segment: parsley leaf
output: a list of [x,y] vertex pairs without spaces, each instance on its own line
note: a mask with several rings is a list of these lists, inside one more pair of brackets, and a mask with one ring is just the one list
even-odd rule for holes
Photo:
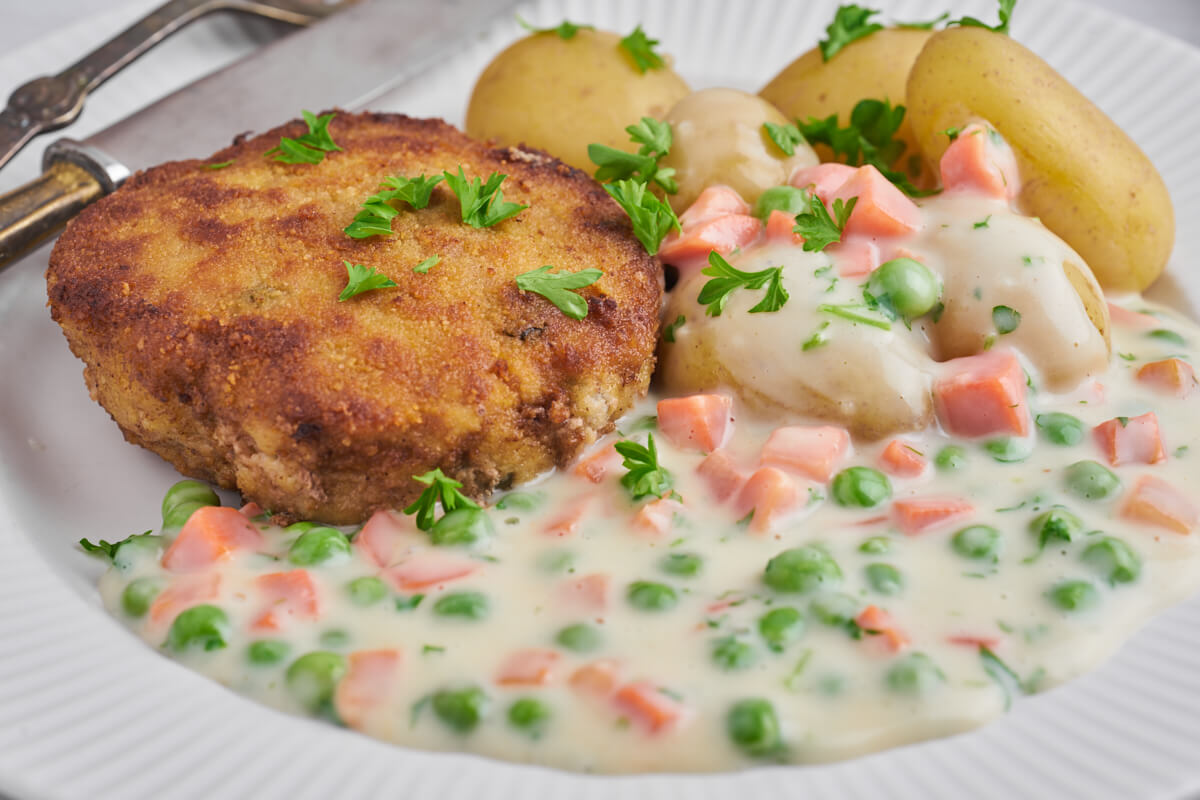
[[412,478],[427,486],[415,502],[403,509],[403,513],[416,515],[415,519],[418,529],[428,531],[435,523],[436,505],[440,503],[443,513],[448,513],[460,508],[479,509],[479,505],[459,492],[462,487],[462,483],[445,475],[439,467],[427,473]]
[[925,30],[933,30],[936,25],[949,18],[949,12],[943,12],[940,16],[928,21],[908,22],[896,22],[895,26],[902,29]]
[[493,172],[484,184],[478,176],[468,182],[460,164],[457,176],[445,170],[443,174],[449,187],[459,199],[463,222],[477,228],[490,227],[516,215],[529,206],[504,201],[500,185],[508,176]]
[[521,26],[532,34],[553,33],[557,35],[564,41],[574,38],[578,31],[583,29],[594,30],[594,26],[587,24],[575,24],[565,20],[557,26],[552,27],[540,28],[534,26],[526,21],[518,15],[516,19]]
[[638,72],[643,74],[650,69],[659,69],[665,66],[664,62],[660,56],[654,52],[654,47],[659,44],[659,40],[648,38],[639,24],[632,33],[620,40],[619,46],[629,53]]
[[651,496],[661,498],[669,492],[673,485],[673,477],[669,471],[659,465],[657,452],[652,434],[648,434],[646,446],[627,440],[616,442],[613,447],[623,458],[622,466],[627,470],[626,475],[622,476],[621,483],[631,494],[635,501]]
[[806,142],[805,138],[798,128],[792,124],[781,125],[769,122],[764,122],[763,127],[767,134],[780,150],[787,156],[794,156],[796,145]]
[[662,241],[672,228],[681,232],[681,227],[678,219],[668,203],[664,202],[648,191],[645,184],[634,180],[622,180],[602,185],[604,189],[625,211],[631,221],[635,235],[651,255],[656,254]]
[[517,276],[515,280],[519,289],[536,293],[546,298],[568,317],[577,320],[582,320],[587,316],[588,308],[586,300],[578,294],[569,290],[582,288],[594,284],[603,276],[603,271],[591,268],[573,272],[560,271],[556,273],[551,273],[552,265],[545,265],[537,269]]
[[422,209],[428,206],[433,187],[444,179],[442,175],[428,177],[423,174],[415,179],[402,176],[388,176],[381,185],[386,189],[373,195],[363,202],[363,209],[356,214],[351,224],[344,229],[345,234],[353,238],[360,239],[375,235],[387,235],[392,233],[391,220],[400,213],[389,203],[393,200],[405,201],[415,209]]
[[679,314],[674,321],[664,326],[662,336],[665,341],[673,344],[676,340],[676,331],[686,323],[686,318],[683,314]]
[[857,202],[857,197],[852,198],[845,205],[841,199],[834,199],[834,218],[831,217],[824,204],[814,192],[807,192],[808,211],[796,215],[793,230],[804,238],[803,251],[820,252],[830,245],[839,242],[847,221]]
[[124,544],[136,540],[141,540],[155,537],[149,530],[142,534],[132,535],[116,542],[109,542],[102,539],[95,544],[84,537],[77,542],[84,551],[90,554],[104,557],[111,561],[120,547]]
[[357,295],[365,292],[383,288],[395,287],[397,284],[385,275],[376,271],[374,267],[367,267],[363,265],[344,261],[347,272],[347,284],[339,296],[339,302],[345,301]]
[[828,61],[845,46],[884,28],[882,24],[871,22],[869,18],[881,12],[875,9],[871,9],[852,4],[839,6],[831,23],[826,29],[826,39],[820,40],[819,45],[824,61]]
[[965,16],[958,20],[953,20],[947,23],[947,27],[955,25],[981,28],[1008,35],[1012,12],[1016,4],[1016,0],[999,0],[999,7],[998,11],[999,23],[994,26],[990,26],[975,17]]
[[706,307],[706,314],[716,317],[722,313],[730,295],[737,289],[761,289],[765,286],[767,290],[762,300],[750,309],[750,313],[770,312],[779,311],[790,297],[782,283],[782,266],[772,267],[756,272],[746,272],[736,269],[715,250],[709,253],[709,266],[703,269],[702,274],[712,277],[702,288],[696,300]]
[[874,316],[868,312],[876,311],[883,313],[877,307],[873,308],[866,304],[822,304],[817,306],[817,311],[833,315],[851,322],[869,325],[884,330],[891,330],[891,320]]
[[207,170],[216,170],[223,169],[230,166],[235,163],[235,159],[233,159],[223,162],[211,163],[203,165],[203,168]]
[[412,268],[412,272],[419,274],[427,274],[431,268],[440,262],[440,256],[436,254],[424,260],[419,264]]
[[601,182],[626,179],[635,179],[643,183],[655,183],[668,193],[677,193],[678,185],[674,179],[675,169],[658,166],[661,159],[668,154],[673,142],[671,124],[643,116],[639,123],[625,127],[632,142],[641,145],[636,153],[630,153],[598,143],[588,144],[588,156],[598,167],[594,177]]
[[264,155],[269,156],[274,154],[276,161],[293,164],[302,163],[316,164],[322,162],[326,152],[342,150],[333,140],[327,129],[330,121],[336,116],[335,112],[317,117],[305,109],[302,114],[308,128],[308,132],[297,138],[282,137],[278,146],[267,151]]
[[812,117],[798,124],[799,130],[809,143],[826,145],[849,165],[856,166],[869,164],[876,167],[890,181],[911,197],[932,194],[916,189],[905,174],[890,167],[904,153],[906,146],[902,140],[894,138],[907,112],[903,105],[893,106],[886,100],[865,99],[858,102],[852,111],[847,127],[840,127],[836,113],[822,120]]

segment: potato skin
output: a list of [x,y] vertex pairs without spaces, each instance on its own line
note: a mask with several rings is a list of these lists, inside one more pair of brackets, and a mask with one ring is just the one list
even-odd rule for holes
[[1013,146],[1023,182],[1018,203],[1025,213],[1037,217],[1083,256],[1105,290],[1142,290],[1155,280],[1164,268],[1174,243],[1174,216],[1166,185],[1150,160],[1112,120],[1033,52],[1006,36],[974,28],[953,28],[932,36],[912,67],[907,88],[910,122],[928,162],[936,164],[950,142],[942,131],[982,117]]
[[471,136],[508,145],[522,144],[545,150],[569,164],[592,174],[595,169],[587,154],[588,143],[599,143],[625,150],[635,150],[624,129],[646,115],[661,120],[670,108],[690,91],[688,86],[670,66],[639,73],[627,53],[619,45],[620,37],[612,32],[581,30],[567,41],[552,33],[532,34],[512,44],[488,64],[475,84],[466,113],[466,132]]
[[675,168],[679,191],[668,199],[676,212],[681,212],[691,205],[705,188],[714,184],[724,184],[736,189],[746,201],[753,204],[766,189],[786,183],[794,169],[818,164],[817,156],[811,148],[802,143],[796,146],[794,155],[789,157],[770,139],[763,127],[766,122],[781,125],[789,122],[779,110],[758,96],[727,88],[712,88],[691,93],[673,107],[665,119],[672,125],[673,143],[671,151],[662,161],[663,166]]
[[[847,123],[855,105],[863,99],[887,99],[892,105],[906,104],[906,80],[909,68],[931,35],[930,31],[889,27],[847,45],[826,63],[818,47],[809,50],[786,67],[759,91],[759,95],[791,118],[825,118],[836,113],[841,124]],[[907,172],[915,185],[922,187],[932,185],[933,176],[922,160],[907,116],[896,135],[906,143],[906,149],[893,167]],[[832,160],[832,154],[822,145],[816,149],[822,160]]]

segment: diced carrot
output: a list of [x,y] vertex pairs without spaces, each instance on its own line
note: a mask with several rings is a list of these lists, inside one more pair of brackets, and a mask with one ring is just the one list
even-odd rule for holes
[[1002,642],[1002,638],[995,636],[984,636],[965,634],[946,636],[946,641],[951,644],[976,648],[986,647],[990,650],[994,650],[999,647]]
[[620,711],[635,721],[645,730],[650,733],[664,732],[678,724],[683,719],[685,709],[680,703],[658,689],[653,683],[643,681],[623,685],[614,695],[614,702]]
[[797,508],[800,494],[798,486],[788,474],[777,468],[768,466],[760,468],[752,474],[739,493],[735,504],[737,516],[741,517],[754,512],[748,529],[755,533],[768,533],[778,521]]
[[738,493],[746,482],[746,476],[736,465],[731,457],[723,450],[717,449],[705,457],[698,466],[696,471],[707,485],[714,499],[718,502],[723,503]]
[[856,624],[865,632],[875,635],[870,638],[877,638],[884,642],[889,650],[893,652],[898,652],[904,649],[910,642],[909,638],[898,626],[889,613],[873,605],[868,605],[855,619]]
[[581,524],[588,515],[592,505],[593,497],[586,495],[572,500],[565,510],[551,518],[544,526],[542,530],[543,534],[550,537],[565,538],[571,537],[578,533]]
[[1114,466],[1135,463],[1153,464],[1166,460],[1166,453],[1155,412],[1148,412],[1136,417],[1120,417],[1109,420],[1093,428],[1094,435],[1100,447],[1110,464]]
[[716,614],[744,603],[747,599],[745,595],[739,592],[725,593],[722,598],[710,603],[706,608],[706,613],[711,614]]
[[379,567],[387,567],[394,561],[397,547],[406,535],[412,535],[416,530],[410,518],[398,516],[392,512],[380,509],[372,515],[354,538],[354,545],[371,561]]
[[958,521],[974,513],[974,507],[968,501],[956,498],[936,497],[895,499],[892,508],[893,520],[902,532],[908,535],[916,535],[950,522]]
[[611,584],[611,577],[603,573],[594,573],[580,577],[568,580],[561,585],[559,594],[566,605],[594,612],[603,612],[608,606]]
[[220,575],[214,572],[198,576],[190,576],[177,578],[159,593],[151,603],[149,614],[151,621],[156,624],[170,622],[187,608],[209,602],[217,598],[220,586]]
[[695,263],[703,263],[713,251],[724,256],[739,248],[745,248],[760,235],[764,226],[756,217],[744,214],[727,214],[698,223],[682,233],[674,232],[666,237],[661,244],[658,253],[662,261],[684,269]]
[[927,464],[926,459],[910,445],[900,439],[894,439],[883,450],[880,457],[880,464],[884,471],[894,476],[911,478],[919,476],[925,471]]
[[317,619],[320,613],[317,588],[307,570],[295,569],[289,571],[262,575],[255,579],[255,584],[264,601],[264,609],[250,627],[260,630],[280,630],[284,618],[291,617],[306,619]]
[[262,536],[252,523],[236,509],[230,507],[204,506],[194,511],[163,556],[162,564],[166,569],[178,572],[202,569],[228,557],[240,550],[255,550],[263,545]]
[[1143,330],[1160,327],[1160,323],[1154,316],[1129,310],[1111,302],[1107,303],[1110,321],[1115,324]]
[[750,215],[751,208],[736,190],[726,185],[713,185],[704,189],[697,198],[679,218],[681,227],[686,231],[697,225],[715,218],[730,215]]
[[608,697],[616,688],[619,679],[620,665],[613,659],[601,659],[582,666],[575,670],[569,678],[569,683],[572,688],[601,698]]
[[843,427],[819,426],[787,426],[778,428],[772,432],[762,449],[760,458],[763,465],[779,467],[799,473],[815,481],[827,483],[850,449],[850,435]]
[[857,201],[844,229],[844,234],[848,236],[857,234],[872,237],[900,236],[909,234],[920,228],[922,223],[921,211],[906,195],[879,172],[874,166],[867,165],[858,168],[850,178],[834,192],[833,200],[841,199],[845,203],[856,197]]
[[1137,371],[1136,376],[1138,380],[1148,385],[1181,398],[1188,397],[1197,386],[1196,374],[1190,364],[1178,358],[1169,358],[1145,364]]
[[249,519],[260,516],[265,512],[260,505],[254,502],[247,502],[238,510],[241,514]]
[[722,446],[732,433],[732,401],[729,396],[718,394],[696,394],[690,396],[664,399],[657,403],[657,425],[663,437],[680,449],[692,449],[710,453]]
[[334,706],[339,718],[350,728],[362,730],[368,715],[382,708],[392,692],[396,674],[401,664],[401,653],[393,648],[376,650],[352,652],[347,658],[347,670],[337,685],[334,695]]
[[465,577],[477,571],[482,565],[478,562],[456,559],[432,553],[418,553],[406,559],[383,573],[399,591],[414,591],[433,587]]
[[835,162],[827,162],[798,170],[788,179],[791,185],[802,189],[811,187],[813,191],[820,200],[827,205],[831,203],[835,193],[855,174],[857,168]]
[[983,125],[974,123],[965,127],[944,153],[939,164],[944,191],[950,192],[964,190],[1006,200],[1016,196],[1019,189],[1017,165],[1011,150],[1003,141],[994,141],[994,132]]
[[779,209],[771,210],[767,220],[765,232],[767,240],[776,243],[799,245],[803,243],[803,237],[794,232],[795,216]]
[[1183,534],[1188,534],[1194,529],[1200,516],[1200,511],[1187,495],[1166,481],[1152,475],[1142,475],[1121,505],[1120,514],[1126,518],[1164,528]]
[[839,276],[845,278],[860,278],[870,274],[881,264],[880,248],[874,241],[862,236],[851,236],[838,243],[831,246],[825,251],[834,257]]
[[952,434],[975,437],[996,434],[1027,435],[1030,425],[1026,396],[1026,379],[1020,362],[1012,351],[1004,349],[950,360],[944,363],[945,374],[935,382],[934,391],[938,417],[945,429]]
[[601,482],[607,474],[621,465],[622,458],[615,449],[612,443],[607,444],[586,456],[577,462],[573,470],[574,474],[597,484]]
[[544,686],[551,683],[562,656],[556,651],[545,649],[525,649],[513,653],[503,664],[496,677],[496,681],[499,685],[510,686]]
[[648,539],[655,540],[659,539],[666,535],[673,527],[675,515],[683,511],[684,505],[677,500],[668,496],[643,504],[635,514],[631,523],[634,531],[638,535]]

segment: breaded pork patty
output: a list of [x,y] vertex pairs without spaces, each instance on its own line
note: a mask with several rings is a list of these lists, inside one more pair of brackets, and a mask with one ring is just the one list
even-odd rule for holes
[[[298,120],[256,137],[243,137],[208,159],[167,163],[138,174],[73,220],[54,248],[47,274],[49,304],[74,353],[84,361],[88,390],[120,426],[127,440],[156,452],[187,475],[217,483],[277,512],[334,523],[356,523],[378,508],[400,508],[423,489],[412,477],[439,467],[477,498],[564,464],[601,434],[648,389],[662,294],[661,269],[634,238],[626,215],[590,177],[543,153],[516,148],[492,149],[442,122],[388,114],[340,114],[333,119],[328,131],[341,148],[317,164],[283,164],[266,155],[284,137],[301,137],[308,128]],[[386,176],[437,175],[462,167],[467,177],[506,174],[503,199],[529,205],[515,217],[481,230],[463,224],[458,200],[444,181],[435,187],[428,207],[419,211],[399,202],[392,235],[353,240],[342,231]],[[519,290],[513,278],[548,264],[559,270],[601,269],[604,277],[578,292],[587,300],[587,317],[572,320],[541,295]],[[345,262],[373,267],[399,284],[338,302],[348,276]],[[422,275],[412,268],[435,254],[442,260]]]

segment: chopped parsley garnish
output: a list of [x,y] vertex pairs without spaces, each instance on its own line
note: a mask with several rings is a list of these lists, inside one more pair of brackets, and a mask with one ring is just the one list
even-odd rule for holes
[[686,323],[686,317],[680,313],[675,320],[664,327],[663,332],[663,339],[668,342],[673,343],[675,342],[676,331]]
[[905,174],[890,167],[906,150],[905,142],[894,137],[904,118],[906,109],[903,105],[891,106],[887,100],[864,99],[858,102],[851,113],[849,124],[840,128],[836,114],[822,120],[812,117],[805,121],[798,121],[799,129],[809,143],[828,145],[835,155],[851,166],[874,165],[887,179],[911,197],[932,194],[916,189]]
[[895,23],[896,27],[904,29],[923,30],[932,30],[940,23],[949,18],[949,12],[943,12],[940,16],[928,21],[908,22],[899,22]]
[[1137,359],[1137,357],[1134,353],[1119,352],[1118,354],[1121,359],[1128,361],[1133,361]]
[[500,185],[508,176],[494,172],[490,175],[485,184],[478,175],[468,182],[460,164],[457,175],[447,171],[443,172],[447,184],[459,199],[463,222],[477,228],[490,227],[514,216],[529,206],[504,201]]
[[665,66],[664,62],[660,56],[654,52],[654,47],[659,44],[659,40],[648,38],[639,24],[632,33],[620,40],[619,46],[625,50],[631,57],[638,72],[643,74],[650,69],[659,69]]
[[603,185],[605,190],[622,208],[630,218],[635,235],[650,255],[656,254],[662,241],[672,228],[678,231],[682,230],[678,219],[668,203],[664,202],[648,191],[645,184],[634,180],[620,180]]
[[764,122],[763,127],[769,137],[783,153],[789,156],[794,156],[796,145],[806,142],[804,136],[794,124],[787,124],[781,125],[769,122]]
[[660,160],[668,154],[673,142],[671,124],[643,116],[637,125],[631,125],[624,128],[630,135],[631,142],[641,145],[635,154],[597,143],[588,144],[588,156],[598,167],[594,177],[602,183],[616,180],[633,179],[645,184],[654,183],[670,194],[678,192],[678,185],[674,179],[675,169],[659,167]]
[[793,231],[804,237],[803,250],[811,252],[820,252],[830,245],[841,241],[841,235],[857,201],[857,197],[852,198],[845,205],[841,199],[835,199],[833,205],[834,217],[831,217],[824,204],[814,192],[809,191],[807,195],[808,210],[796,216]]
[[823,332],[828,328],[830,323],[826,320],[802,345],[802,351],[806,352],[820,346],[825,345],[828,341],[828,336]]
[[883,318],[872,313],[878,310],[865,304],[822,304],[817,306],[817,310],[855,323],[859,323],[885,330],[891,330],[891,323],[890,319]]
[[418,476],[412,476],[415,480],[427,486],[415,502],[402,510],[406,514],[415,514],[415,522],[420,530],[429,530],[435,523],[436,504],[440,504],[444,514],[461,508],[480,509],[479,505],[458,491],[462,487],[462,483],[445,475],[439,467],[432,471]]
[[552,27],[540,28],[534,26],[526,21],[518,15],[516,19],[521,26],[532,34],[553,33],[559,36],[559,38],[565,41],[574,38],[580,30],[594,30],[594,26],[587,24],[580,25],[565,20],[557,26]]
[[424,260],[419,264],[412,268],[412,272],[420,274],[427,274],[431,268],[440,262],[440,256],[436,254]]
[[746,272],[736,269],[715,250],[709,253],[709,266],[702,269],[702,274],[713,278],[702,287],[696,301],[706,306],[706,315],[720,316],[731,294],[737,289],[750,289],[757,290],[766,287],[766,293],[762,300],[750,309],[750,313],[770,312],[779,311],[790,297],[782,283],[783,266],[771,267],[755,272]]
[[982,220],[974,223],[973,226],[974,229],[981,229],[988,228],[989,226],[991,215],[989,214]]
[[940,132],[948,137],[950,142],[953,143],[957,139],[961,132],[961,127],[950,127]]
[[227,161],[207,164],[202,167],[208,170],[219,170],[230,166],[235,162],[235,158]]
[[351,238],[365,238],[375,235],[388,235],[392,234],[391,221],[399,213],[389,202],[393,200],[402,200],[416,209],[422,209],[428,206],[433,187],[444,179],[442,175],[428,177],[423,174],[415,179],[402,176],[388,176],[381,185],[386,190],[376,193],[367,199],[351,224],[343,230]]
[[339,302],[347,300],[361,293],[383,288],[396,287],[396,283],[384,274],[377,272],[375,268],[343,261],[347,272],[347,284],[339,296]]
[[576,320],[583,320],[588,312],[587,300],[571,290],[581,288],[594,284],[604,275],[601,270],[593,268],[584,269],[577,272],[550,272],[552,265],[545,265],[537,269],[517,276],[515,280],[519,289],[541,295],[551,302],[565,315]]
[[280,144],[265,153],[266,156],[275,155],[275,161],[292,164],[305,163],[315,164],[323,161],[326,152],[342,150],[332,139],[327,129],[330,122],[337,114],[331,113],[317,117],[305,109],[302,114],[309,131],[298,138],[281,137]]
[[882,24],[870,21],[871,17],[881,12],[875,9],[870,9],[853,4],[838,6],[834,19],[826,29],[826,37],[818,43],[824,61],[828,61],[847,45],[884,28]]
[[140,534],[136,534],[115,542],[109,542],[102,539],[95,544],[84,537],[77,542],[83,550],[90,554],[104,557],[112,561],[119,547],[135,540],[143,540],[154,537],[150,530]]
[[994,26],[990,26],[975,17],[965,16],[958,20],[953,20],[947,23],[947,27],[956,25],[982,28],[1003,34],[1008,34],[1013,10],[1016,4],[1016,0],[999,0],[999,23]]
[[623,467],[628,471],[621,479],[621,484],[628,490],[635,501],[648,497],[664,497],[673,487],[673,477],[669,471],[659,465],[657,452],[652,434],[647,434],[647,445],[643,446],[633,441],[625,440],[614,443],[614,448],[623,458]]
[[1174,331],[1169,329],[1155,329],[1145,334],[1147,338],[1152,338],[1171,343],[1180,346],[1186,346],[1187,342],[1181,335]]
[[1021,320],[1021,314],[1010,307],[1003,305],[999,305],[992,308],[992,319],[998,333],[1002,335],[1011,333],[1017,329]]

